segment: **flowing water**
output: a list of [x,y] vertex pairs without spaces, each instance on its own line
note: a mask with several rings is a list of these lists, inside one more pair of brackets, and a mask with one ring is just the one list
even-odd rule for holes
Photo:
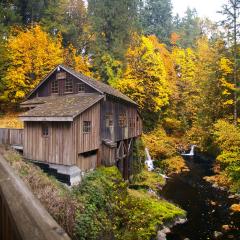
[[[168,240],[182,240],[186,239],[195,240],[207,240],[218,239],[225,240],[229,239],[240,240],[240,218],[239,214],[233,214],[228,210],[232,203],[237,203],[237,199],[229,199],[226,192],[214,188],[202,178],[205,176],[213,175],[211,161],[205,159],[201,157],[185,157],[188,166],[190,170],[190,172],[170,178],[161,193],[162,196],[178,205],[187,211],[187,215],[188,221],[184,224],[173,227],[171,232],[167,237]],[[231,228],[226,231],[223,231],[222,226],[227,224],[226,228]]]

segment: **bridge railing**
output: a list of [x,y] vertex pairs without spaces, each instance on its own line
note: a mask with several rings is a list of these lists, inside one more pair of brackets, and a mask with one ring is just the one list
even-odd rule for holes
[[2,156],[0,154],[0,239],[9,240],[71,240],[68,236],[60,226],[56,222],[50,215],[27,187],[24,183],[15,173]]
[[23,129],[14,129],[4,128],[0,128],[0,144],[15,145],[23,146]]

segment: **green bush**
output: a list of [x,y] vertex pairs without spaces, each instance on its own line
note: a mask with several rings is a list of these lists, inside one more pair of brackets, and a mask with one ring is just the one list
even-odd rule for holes
[[232,124],[229,123],[223,120],[219,120],[214,126],[214,130],[213,134],[214,138],[214,142],[218,150],[217,162],[219,163],[221,167],[221,171],[225,172],[229,178],[231,182],[231,189],[235,192],[240,192],[240,129]]
[[[156,196],[152,196],[142,190],[128,190],[127,184],[123,181],[117,167],[106,168],[102,167],[87,175],[82,184],[74,189],[74,193],[80,200],[83,204],[83,209],[78,212],[76,219],[75,238],[81,240],[90,239],[101,239],[132,240],[136,239],[141,240],[149,239],[157,234],[157,228],[165,222],[173,219],[178,216],[184,216],[184,211],[165,201],[159,200]],[[149,175],[145,171],[143,174],[139,174],[144,178],[140,179],[139,178],[140,184],[157,187],[157,181],[161,181],[160,184],[162,183],[162,178],[156,174],[149,177]]]

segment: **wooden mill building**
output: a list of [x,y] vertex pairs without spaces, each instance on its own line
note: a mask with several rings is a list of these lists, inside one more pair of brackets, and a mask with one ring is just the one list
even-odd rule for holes
[[115,89],[104,83],[85,76],[72,70],[65,66],[59,65],[44,79],[40,83],[30,94],[27,100],[20,105],[29,110],[19,117],[24,121],[24,131],[23,152],[26,159],[48,165],[59,172],[69,175],[71,184],[78,179],[78,175],[95,168],[100,165],[104,165],[108,166],[117,165],[126,180],[129,176],[130,172],[129,164],[132,158],[133,142],[142,134],[142,121],[138,111],[137,104],[125,95]]

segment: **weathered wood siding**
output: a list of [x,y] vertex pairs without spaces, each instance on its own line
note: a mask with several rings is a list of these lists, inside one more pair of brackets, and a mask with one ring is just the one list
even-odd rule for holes
[[102,154],[101,156],[102,160],[102,164],[105,166],[112,166],[116,164],[116,156],[117,148],[115,147],[111,147],[104,144],[102,144]]
[[[100,103],[98,103],[93,106],[74,119],[73,126],[73,132],[74,136],[73,137],[74,141],[73,142],[74,146],[75,158],[77,166],[78,166],[87,170],[92,169],[93,164],[95,167],[97,164],[97,157],[92,156],[84,158],[81,154],[81,153],[88,152],[99,149],[100,147]],[[83,122],[85,121],[90,121],[91,123],[91,132],[89,133],[84,133],[83,130]]]
[[91,170],[91,169],[95,169],[97,166],[97,160],[98,156],[96,152],[95,154],[91,155],[92,156],[85,157],[80,154],[78,155],[77,164],[76,164],[81,170],[85,172]]
[[24,122],[24,142],[23,146],[24,150],[24,155],[27,159],[56,164],[73,165],[74,163],[73,145],[72,124],[71,122],[48,122],[49,132],[49,136],[47,137],[42,136],[42,122]]
[[0,154],[0,240],[56,240],[54,239],[63,240],[70,240],[70,239],[60,226],[56,222],[33,195],[26,186],[23,182],[16,174],[7,163],[4,158]]
[[[140,116],[139,115],[136,107],[130,104],[110,99],[106,99],[108,100],[102,102],[101,109],[101,133],[102,139],[108,139],[116,142],[122,140],[132,138],[141,135],[142,131],[142,121]],[[122,114],[126,114],[127,123],[126,127],[121,127],[119,124],[119,116]],[[106,115],[108,114],[112,114],[113,116],[113,123],[114,121],[113,127],[107,127],[106,124]]]
[[[64,95],[67,94],[63,91],[65,90],[65,79],[61,79],[57,80],[59,84],[59,93],[57,94],[56,93],[52,94],[51,89],[51,85],[54,80],[56,80],[56,72],[50,76],[48,80],[43,83],[39,88],[36,93],[31,96],[30,99],[31,99],[37,96],[40,97],[44,97],[54,95]],[[68,94],[77,94],[78,92],[78,83],[83,83],[83,82],[70,74],[66,72],[66,79],[72,79],[73,83],[73,92],[71,93],[66,93]],[[85,93],[96,93],[97,91],[86,84],[84,84],[85,86]],[[62,69],[61,71],[63,71]]]
[[17,145],[22,146],[23,144],[23,129],[13,129],[1,128],[0,131],[0,144]]

